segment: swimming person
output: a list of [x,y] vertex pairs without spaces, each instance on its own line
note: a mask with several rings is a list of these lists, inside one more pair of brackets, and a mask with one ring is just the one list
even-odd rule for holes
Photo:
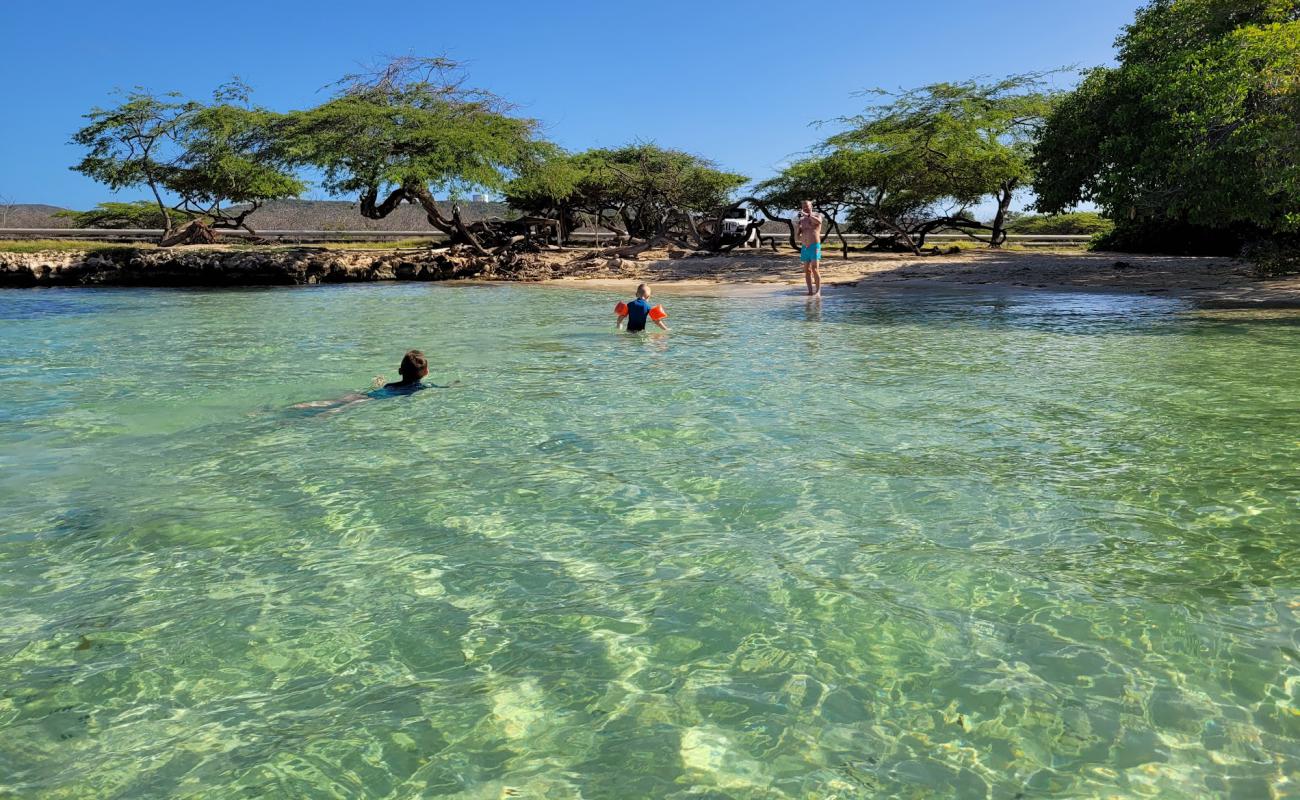
[[[430,384],[423,384],[422,379],[428,375],[428,360],[422,351],[414,349],[407,352],[398,368],[400,380],[383,384],[383,377],[375,378],[375,388],[368,392],[353,392],[336,399],[305,402],[293,405],[292,409],[315,411],[319,413],[335,413],[351,406],[373,399],[411,394],[422,389],[435,387]],[[450,385],[437,388],[450,388]]]
[[399,368],[399,373],[401,380],[385,384],[382,388],[386,390],[398,390],[406,392],[412,392],[425,387],[420,381],[429,374],[427,359],[423,352],[417,349],[412,349],[405,354]]
[[807,294],[811,296],[820,294],[821,280],[819,270],[819,264],[821,257],[821,236],[822,216],[814,212],[811,201],[805,199],[796,220],[797,241],[800,246],[800,260],[803,267],[807,286]]
[[662,320],[668,316],[661,306],[657,305],[652,307],[648,302],[652,294],[648,284],[640,283],[636,290],[636,299],[628,303],[621,302],[616,305],[615,310],[617,317],[616,326],[620,329],[625,329],[629,332],[636,332],[645,330],[647,318],[659,327],[666,332],[670,329]]

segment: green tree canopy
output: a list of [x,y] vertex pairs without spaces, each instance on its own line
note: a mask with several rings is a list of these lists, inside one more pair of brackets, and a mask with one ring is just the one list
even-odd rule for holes
[[173,160],[178,130],[183,126],[186,116],[193,112],[195,106],[174,93],[159,95],[138,87],[124,95],[122,102],[112,108],[94,108],[84,116],[90,122],[72,136],[72,142],[86,148],[88,152],[72,169],[117,191],[126,189],[147,188],[153,196],[165,229],[172,228],[168,203],[164,201],[165,181]]
[[[167,227],[167,219],[154,201],[145,200],[126,202],[102,202],[92,209],[86,211],[64,210],[55,212],[54,216],[71,220],[75,227],[118,229],[151,229]],[[190,215],[179,214],[188,222]],[[177,213],[172,211],[173,220],[177,218]]]
[[1037,208],[1047,212],[1062,211],[1088,200],[1097,204],[1124,228],[1174,232],[1183,240],[1200,231],[1219,231],[1219,240],[1234,240],[1246,230],[1269,236],[1300,232],[1300,67],[1300,6],[1292,0],[1157,0],[1143,8],[1119,40],[1118,67],[1093,69],[1051,114],[1035,150]]
[[403,202],[420,203],[431,225],[458,240],[478,243],[454,211],[451,219],[443,215],[434,200],[435,193],[458,194],[473,190],[502,191],[514,176],[538,163],[549,149],[538,137],[536,121],[511,115],[509,106],[500,98],[484,90],[465,87],[457,64],[446,59],[403,57],[372,73],[347,76],[337,84],[338,93],[322,105],[291,115],[283,131],[296,160],[322,170],[324,188],[333,193],[358,195],[363,216],[374,219],[385,217]]
[[[278,116],[248,105],[248,87],[237,81],[219,87],[209,105],[187,100],[176,94],[159,95],[139,88],[127,94],[121,104],[109,109],[95,108],[85,116],[91,121],[74,135],[73,142],[88,148],[87,154],[73,169],[116,190],[146,187],[153,196],[166,244],[177,220],[196,220],[219,227],[247,227],[246,216],[265,200],[296,196],[304,186],[290,171],[275,134]],[[124,204],[115,204],[114,213],[139,214]],[[231,203],[244,204],[240,209],[230,210]]]
[[1083,211],[1049,215],[1012,213],[1008,216],[1007,229],[1014,234],[1079,235],[1092,235],[1109,233],[1113,228],[1113,222],[1094,211]]
[[[943,227],[988,228],[995,246],[1005,239],[1005,221],[1013,195],[1033,177],[1029,160],[1033,136],[1055,100],[1052,94],[1042,91],[1043,75],[1021,75],[990,83],[974,81],[934,84],[898,93],[871,91],[886,99],[858,115],[837,120],[846,129],[821,142],[811,158],[798,161],[780,175],[762,185],[761,190],[774,204],[793,208],[801,198],[825,208],[842,207],[854,228],[888,241],[899,241],[915,249],[928,233]],[[991,226],[981,226],[967,210],[986,197],[995,199],[998,209]]]
[[685,152],[640,142],[613,149],[595,149],[576,154],[557,153],[510,184],[506,200],[514,207],[528,213],[553,215],[563,219],[568,231],[584,222],[601,226],[633,238],[646,239],[685,222],[685,216],[714,214],[730,204],[733,193],[748,180],[745,176],[720,170],[711,162]]
[[219,87],[210,105],[194,105],[177,130],[178,153],[166,173],[165,184],[169,191],[181,198],[178,208],[182,211],[212,220],[219,227],[247,227],[246,218],[267,200],[294,197],[304,192],[305,185],[292,171],[287,152],[278,134],[282,116],[250,105],[248,87],[236,81]]

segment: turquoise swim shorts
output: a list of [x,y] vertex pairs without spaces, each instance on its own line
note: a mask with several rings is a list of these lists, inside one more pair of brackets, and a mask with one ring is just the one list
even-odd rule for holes
[[800,259],[802,262],[817,261],[821,259],[821,243],[815,243],[817,244],[803,245],[800,250]]

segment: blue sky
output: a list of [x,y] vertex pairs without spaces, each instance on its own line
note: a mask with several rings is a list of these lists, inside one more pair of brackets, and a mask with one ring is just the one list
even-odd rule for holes
[[49,0],[7,3],[0,15],[0,36],[8,65],[0,94],[8,118],[0,128],[0,197],[11,202],[38,202],[84,209],[112,196],[105,188],[68,170],[81,153],[67,141],[89,107],[112,102],[111,91],[138,85],[206,98],[215,86],[236,74],[254,87],[256,103],[280,110],[310,106],[326,96],[319,88],[384,54],[444,55],[467,63],[471,81],[520,105],[520,113],[542,120],[548,137],[571,150],[645,140],[697,153],[757,180],[768,176],[826,134],[809,123],[855,112],[865,103],[852,93],[868,87],[903,88],[934,82],[1112,62],[1114,39],[1142,3],[1137,0],[1095,0],[1087,5],[1063,0],[1008,0],[987,4],[938,0],[923,2],[820,2],[802,9],[793,2],[599,2],[530,3],[405,1],[394,3],[281,0],[245,5]]

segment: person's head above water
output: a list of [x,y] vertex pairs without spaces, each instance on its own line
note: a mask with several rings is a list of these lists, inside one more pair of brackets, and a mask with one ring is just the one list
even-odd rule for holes
[[638,299],[649,299],[652,293],[648,284],[642,283],[637,286],[636,295]]
[[428,361],[422,351],[413,348],[405,354],[398,370],[404,383],[414,383],[428,375]]

